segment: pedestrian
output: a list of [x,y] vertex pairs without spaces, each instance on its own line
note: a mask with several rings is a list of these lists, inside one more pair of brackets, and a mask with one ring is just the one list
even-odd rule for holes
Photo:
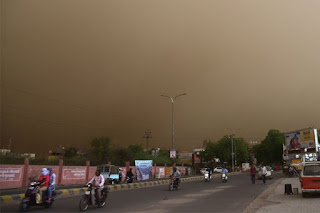
[[251,168],[250,169],[251,178],[252,184],[255,184],[255,180],[256,170],[255,164],[252,164]]
[[262,176],[263,184],[265,184],[266,180],[267,169],[266,169],[265,165],[262,165]]

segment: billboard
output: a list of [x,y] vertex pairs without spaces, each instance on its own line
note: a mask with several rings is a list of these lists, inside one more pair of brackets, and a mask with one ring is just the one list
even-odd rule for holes
[[310,128],[311,129],[307,129],[295,131],[294,132],[286,133],[285,137],[286,143],[286,149],[290,151],[293,150],[297,150],[307,148],[315,148],[317,149],[319,145],[318,144],[316,129]]
[[171,151],[170,149],[170,158],[176,158],[176,150],[172,149]]
[[136,173],[137,179],[138,181],[152,179],[152,160],[135,160]]

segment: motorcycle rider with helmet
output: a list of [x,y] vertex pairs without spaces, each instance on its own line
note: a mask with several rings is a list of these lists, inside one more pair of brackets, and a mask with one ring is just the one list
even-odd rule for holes
[[39,197],[39,201],[37,198],[37,202],[38,204],[42,202],[42,193],[46,191],[47,191],[49,184],[49,173],[48,175],[49,171],[45,168],[42,168],[41,173],[41,174],[38,179],[38,182],[42,183],[40,185],[39,192],[40,196]]

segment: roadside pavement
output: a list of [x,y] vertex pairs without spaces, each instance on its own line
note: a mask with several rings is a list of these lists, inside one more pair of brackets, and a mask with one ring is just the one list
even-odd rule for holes
[[[281,178],[271,185],[250,204],[242,213],[272,213],[277,212],[286,213],[315,212],[319,212],[320,206],[320,195],[313,195],[307,198],[302,198],[300,183],[299,178]],[[298,194],[288,195],[284,194],[285,188],[285,184],[291,184],[293,188],[298,188]]]

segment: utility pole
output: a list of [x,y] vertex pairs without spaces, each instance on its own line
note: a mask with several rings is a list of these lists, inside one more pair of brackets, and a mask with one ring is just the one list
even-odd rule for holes
[[236,148],[236,143],[233,145],[235,145],[234,149],[235,147],[235,166],[237,166],[236,151],[237,153]]
[[146,135],[142,137],[145,138],[146,138],[146,148],[148,152],[149,149],[149,139],[152,138],[151,133],[151,131],[146,131],[145,134]]
[[12,140],[10,136],[9,141],[8,149],[11,150],[11,144]]

